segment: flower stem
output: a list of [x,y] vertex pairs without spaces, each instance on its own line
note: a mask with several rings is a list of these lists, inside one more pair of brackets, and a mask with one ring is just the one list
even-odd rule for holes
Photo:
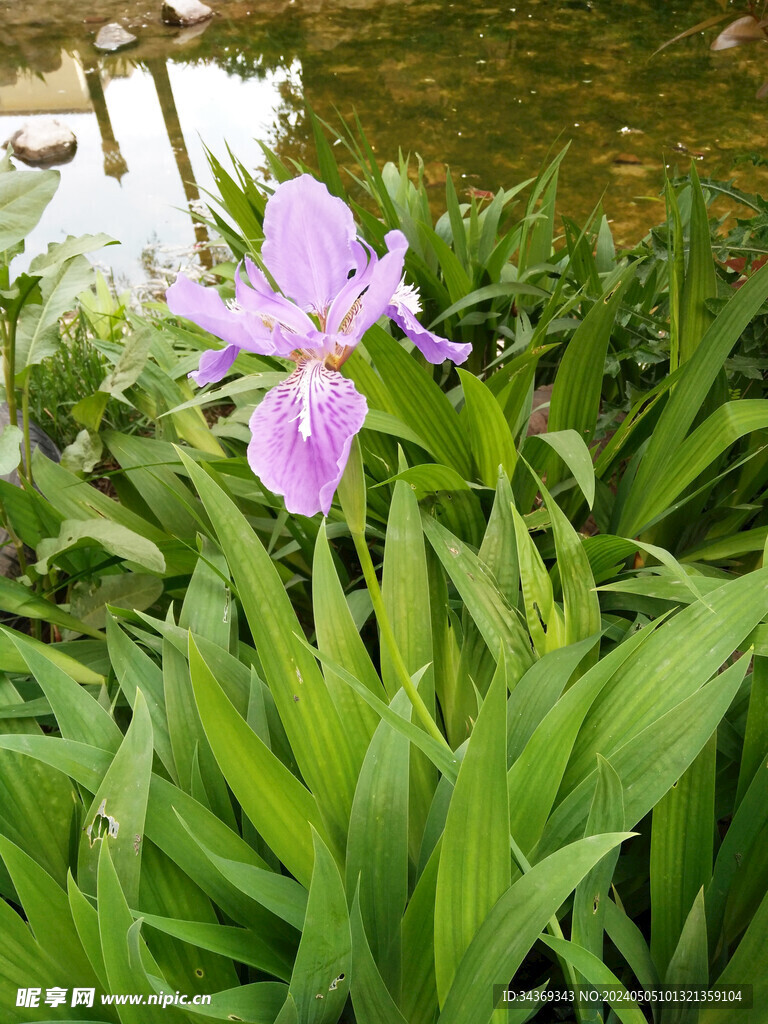
[[30,485],[32,484],[31,447],[29,409],[29,377],[27,376],[24,383],[22,393],[22,427],[23,433],[24,455],[23,463],[25,471],[25,476]]
[[352,537],[371,599],[375,615],[381,632],[381,636],[386,646],[399,681],[409,698],[425,730],[445,748],[452,750],[438,727],[412,680],[400,652],[386,609],[371,556],[364,535],[357,531],[351,531]]

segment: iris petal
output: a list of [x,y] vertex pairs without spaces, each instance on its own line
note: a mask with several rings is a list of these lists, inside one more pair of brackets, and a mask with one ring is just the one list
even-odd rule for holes
[[400,302],[394,302],[386,308],[386,313],[411,340],[430,363],[438,364],[449,358],[455,363],[463,363],[468,357],[473,349],[471,343],[456,343],[431,332],[421,325],[412,311]]
[[228,373],[240,350],[238,345],[229,345],[221,350],[208,350],[202,353],[197,371],[193,371],[189,376],[194,379],[197,385],[202,387],[208,384],[220,381]]
[[248,462],[267,489],[283,495],[288,512],[311,516],[320,511],[327,516],[333,497],[346,465],[353,437],[362,427],[367,411],[367,401],[356,390],[352,382],[336,372],[326,368],[320,360],[310,360],[301,364],[286,380],[269,391],[251,417],[250,428],[253,436],[248,448]]
[[262,257],[268,270],[284,294],[306,310],[323,314],[344,285],[357,262],[353,246],[356,236],[355,224],[351,211],[342,200],[331,195],[323,184],[306,174],[280,184],[268,201],[265,209]]
[[228,307],[214,289],[200,285],[179,274],[175,282],[166,292],[166,300],[171,311],[175,314],[184,317],[230,344],[259,354],[268,355],[275,353],[270,330],[260,318],[242,310],[235,310]]

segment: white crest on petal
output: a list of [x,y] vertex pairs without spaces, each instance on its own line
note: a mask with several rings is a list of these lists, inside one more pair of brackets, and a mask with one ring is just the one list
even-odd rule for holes
[[418,288],[413,285],[405,285],[405,276],[403,276],[391,300],[391,304],[406,309],[415,316],[420,313],[422,308]]
[[237,300],[233,298],[226,299],[226,307],[231,311],[238,314],[243,313],[243,308]]
[[320,360],[314,359],[299,365],[297,369],[297,379],[299,403],[299,412],[295,418],[299,424],[299,432],[305,441],[312,435],[310,395],[314,380],[314,374],[323,369],[323,364]]

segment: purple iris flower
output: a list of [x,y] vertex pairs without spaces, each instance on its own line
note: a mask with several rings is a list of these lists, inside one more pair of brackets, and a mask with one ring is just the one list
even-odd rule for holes
[[326,516],[347,461],[353,437],[363,426],[368,406],[351,381],[338,372],[368,328],[385,315],[392,319],[432,363],[466,360],[472,345],[454,343],[427,330],[416,320],[420,307],[417,290],[404,284],[403,265],[408,242],[402,231],[391,231],[384,237],[387,251],[381,259],[357,236],[351,209],[313,177],[304,175],[279,185],[266,204],[262,261],[280,290],[275,291],[263,273],[246,257],[246,284],[237,270],[235,300],[225,304],[218,293],[180,275],[166,293],[171,312],[186,317],[227,342],[225,349],[203,352],[198,370],[190,374],[200,386],[223,379],[240,350],[292,359],[297,367],[285,380],[268,392],[249,420],[252,438],[248,448],[248,463],[267,489],[283,495],[287,510],[310,517],[320,511]]

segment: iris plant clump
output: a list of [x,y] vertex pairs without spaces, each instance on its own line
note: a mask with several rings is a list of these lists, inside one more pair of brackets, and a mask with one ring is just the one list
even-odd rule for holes
[[246,283],[237,269],[235,300],[225,304],[217,292],[180,276],[166,294],[169,308],[226,341],[225,349],[203,352],[198,370],[192,375],[200,386],[223,379],[241,350],[293,360],[297,368],[267,394],[250,419],[249,463],[266,488],[283,496],[288,511],[310,516],[320,511],[327,515],[348,458],[352,440],[365,423],[367,401],[339,371],[369,327],[385,316],[394,321],[431,363],[467,360],[471,347],[435,335],[417,321],[420,305],[417,289],[405,284],[403,265],[408,243],[402,231],[392,230],[385,236],[386,252],[381,258],[358,236],[350,207],[307,174],[279,185],[265,207],[262,260],[277,289],[250,259],[245,259]]

